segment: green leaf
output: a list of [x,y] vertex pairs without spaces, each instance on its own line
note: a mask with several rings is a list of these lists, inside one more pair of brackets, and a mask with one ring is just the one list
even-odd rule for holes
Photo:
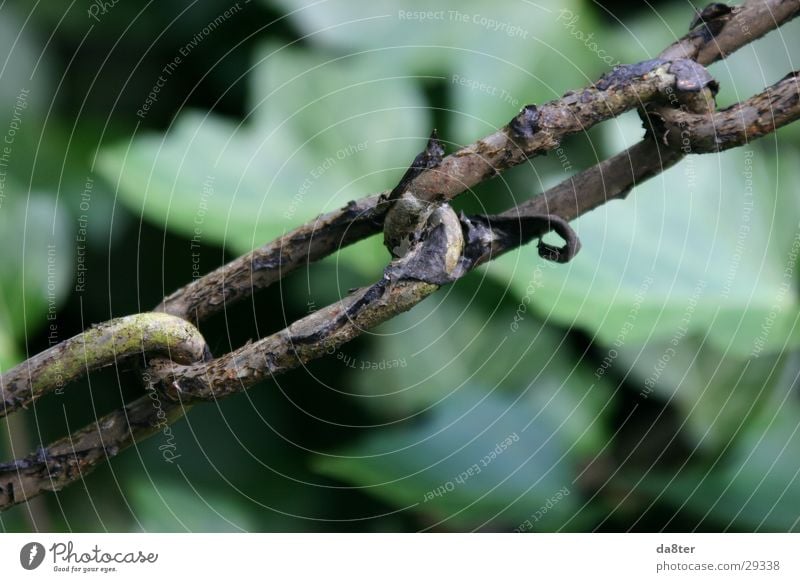
[[783,389],[774,391],[768,406],[764,406],[755,419],[749,422],[720,458],[707,470],[694,466],[671,475],[662,471],[650,475],[636,488],[675,508],[691,512],[698,517],[698,527],[708,527],[711,521],[715,527],[731,528],[746,531],[800,531],[800,488],[797,483],[800,472],[800,410],[796,398],[797,360],[793,358],[784,370]]
[[167,479],[160,479],[154,489],[152,482],[139,479],[134,479],[127,483],[127,499],[133,514],[143,531],[162,532],[234,532],[251,531],[255,523],[250,517],[246,508],[236,503],[230,494],[221,494],[216,490],[187,483],[173,482]]
[[762,409],[764,405],[785,380],[781,373],[784,358],[772,355],[751,359],[745,359],[722,352],[697,337],[676,337],[673,342],[651,342],[644,346],[625,346],[607,351],[604,374],[613,369],[615,376],[625,378],[640,389],[639,398],[660,398],[676,407],[680,415],[682,433],[690,438],[693,448],[705,454],[715,454],[723,450]]
[[[608,420],[613,408],[610,389],[603,379],[597,381],[566,343],[563,333],[540,325],[525,308],[496,298],[504,296],[495,286],[474,276],[456,289],[445,290],[377,330],[366,353],[360,354],[343,345],[333,357],[352,369],[352,381],[364,404],[382,416],[383,423],[358,444],[335,456],[319,459],[319,470],[365,488],[366,492],[420,512],[448,527],[516,527],[532,516],[564,486],[572,491],[579,464],[598,454],[609,437]],[[521,439],[476,474],[444,495],[426,494],[451,481],[478,462],[512,432]],[[541,519],[536,528],[555,529],[569,521],[579,503],[575,493]],[[568,527],[585,524],[589,516],[581,512]]]
[[70,230],[62,213],[51,196],[39,193],[26,196],[10,181],[5,197],[0,204],[0,245],[5,257],[0,263],[0,365],[5,369],[14,363],[17,357],[16,342],[26,341],[30,334],[50,323],[50,333],[60,341],[56,319],[57,307],[64,296],[73,275],[74,244],[69,235]]
[[3,256],[0,266],[0,370],[4,370],[18,362],[24,352],[19,343],[45,324],[45,312],[51,299],[54,310],[63,297],[71,277],[72,247],[69,243],[65,218],[51,194],[26,192],[20,184],[29,182],[32,163],[43,146],[36,139],[51,92],[49,88],[48,59],[42,53],[24,18],[17,14],[13,7],[6,6],[0,19],[0,53],[5,55],[0,86],[0,108],[3,112],[0,122],[2,138],[0,172],[0,246]]
[[[33,33],[34,27],[27,25],[26,8],[18,14],[13,6],[3,6],[3,17],[0,21],[0,54],[5,55],[2,70],[2,83],[0,83],[0,103],[3,107],[3,113],[0,122],[3,128],[2,132],[4,137],[10,120],[12,110],[20,94],[24,94],[25,106],[23,124],[26,128],[40,125],[42,111],[48,107],[51,94],[49,84],[53,76],[49,70],[48,54],[42,52],[40,41]],[[27,144],[33,144],[34,132],[21,131],[14,137],[16,142],[20,139],[25,139]]]
[[[800,344],[796,320],[800,314],[793,268],[799,246],[795,237],[800,216],[795,199],[778,194],[790,191],[798,176],[796,165],[780,164],[778,159],[762,149],[745,147],[714,156],[690,156],[677,166],[637,187],[626,200],[609,202],[574,222],[584,247],[578,256],[566,266],[546,270],[533,308],[557,322],[582,328],[601,344],[610,345],[621,337],[630,344],[669,340],[685,326],[685,333],[705,335],[715,347],[741,357],[784,349],[787,340],[792,347]],[[504,280],[510,279],[517,294],[523,294],[530,278],[529,270],[519,265],[541,265],[533,244],[520,251],[500,258],[487,272]],[[616,150],[623,148],[620,142],[638,122],[634,115],[614,120],[623,131],[610,133]],[[786,227],[786,232],[776,236],[778,222]]]
[[582,12],[580,0],[497,3],[490,6],[480,0],[448,0],[432,5],[424,0],[397,2],[361,3],[333,0],[321,4],[302,0],[278,0],[312,42],[344,51],[376,51],[384,61],[391,64],[391,74],[407,73],[438,76],[447,86],[453,98],[449,124],[452,134],[442,137],[462,143],[471,142],[504,124],[526,104],[556,98],[568,89],[583,85],[587,79],[584,69],[603,70],[608,66],[572,35],[566,24],[576,13],[589,32],[597,28],[590,12]]
[[[351,200],[392,186],[422,146],[430,129],[421,94],[413,80],[381,69],[382,63],[367,54],[337,60],[296,47],[268,47],[262,50],[251,75],[252,116],[242,125],[213,114],[183,112],[164,136],[149,134],[102,151],[98,171],[110,181],[119,185],[120,198],[136,212],[171,229],[204,242],[224,244],[241,254],[322,213],[339,208]],[[387,255],[377,240],[362,246],[355,265],[371,272],[385,263]]]
[[687,32],[689,25],[696,14],[690,5],[685,4],[675,5],[667,4],[658,8],[657,15],[651,10],[641,12],[638,16],[627,16],[616,26],[609,26],[606,33],[610,51],[623,63],[633,63],[650,58],[655,58],[660,52]]
[[360,485],[365,491],[406,509],[424,514],[434,527],[452,529],[471,528],[512,529],[537,516],[536,529],[554,529],[573,516],[582,501],[572,483],[577,467],[562,445],[561,427],[548,415],[533,415],[526,405],[483,387],[467,386],[455,393],[445,405],[439,406],[422,422],[409,423],[401,428],[379,427],[373,435],[338,455],[319,459],[315,467],[325,474]]
[[371,341],[367,352],[361,356],[344,346],[335,353],[343,365],[353,368],[353,383],[360,394],[367,397],[365,403],[388,418],[403,417],[440,406],[448,406],[451,399],[465,386],[476,384],[519,398],[532,410],[564,422],[562,431],[570,444],[575,443],[578,453],[594,454],[607,435],[602,416],[609,412],[610,391],[603,380],[598,381],[585,364],[576,364],[576,355],[563,332],[541,325],[527,309],[528,300],[515,305],[509,300],[502,301],[502,290],[486,282],[476,288],[478,276],[462,282],[458,288],[440,292],[408,313],[395,318],[383,325]]

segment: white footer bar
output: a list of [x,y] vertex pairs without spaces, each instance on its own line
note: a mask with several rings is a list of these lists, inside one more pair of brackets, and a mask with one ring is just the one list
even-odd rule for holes
[[0,534],[0,570],[3,580],[47,580],[51,579],[137,581],[153,579],[170,581],[218,579],[222,582],[244,580],[402,581],[434,579],[435,575],[458,581],[477,580],[556,580],[581,576],[593,579],[628,580],[800,580],[800,537],[794,534],[71,534]]

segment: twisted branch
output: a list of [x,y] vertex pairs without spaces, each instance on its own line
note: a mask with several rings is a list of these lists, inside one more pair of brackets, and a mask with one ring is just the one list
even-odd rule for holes
[[[566,222],[613,198],[623,197],[637,184],[675,164],[684,154],[714,152],[744,144],[800,117],[798,78],[795,72],[747,101],[721,111],[712,111],[715,83],[701,66],[718,60],[798,15],[800,0],[750,0],[731,10],[717,4],[699,14],[690,33],[666,49],[657,59],[619,67],[591,86],[538,107],[530,105],[500,130],[404,177],[401,188],[423,201],[440,204],[504,170],[559,146],[561,139],[634,108],[644,111],[649,132],[641,143],[572,177],[541,195],[496,216],[461,217],[459,222],[428,225],[409,253],[391,262],[378,282],[298,321],[286,329],[203,364],[180,363],[172,352],[169,359],[154,359],[146,377],[148,395],[28,457],[0,467],[0,509],[24,501],[43,490],[57,490],[130,445],[167,426],[185,413],[185,402],[217,398],[241,391],[265,378],[322,356],[331,345],[339,345],[416,304],[439,287],[493,258],[555,229],[566,241],[566,259],[579,247]],[[384,191],[331,212],[226,265],[165,298],[156,310],[198,322],[227,305],[279,280],[290,271],[382,230],[386,214],[395,197]],[[15,385],[12,397],[4,395],[7,407],[23,405],[49,388],[53,378],[37,372],[53,355],[30,360],[1,378],[3,385]],[[447,261],[455,247],[460,257],[457,266]],[[158,393],[170,398],[162,403]]]
[[159,352],[177,362],[190,363],[210,358],[210,354],[202,336],[190,323],[180,318],[161,313],[142,313],[115,319],[97,325],[34,356],[0,376],[0,402],[4,405],[0,411],[0,417],[6,416],[21,407],[25,408],[32,402],[47,393],[71,383],[90,372],[107,366],[116,365],[126,358]]
[[[388,207],[380,201],[387,191],[350,203],[341,209],[322,215],[316,219],[194,281],[165,298],[155,309],[199,322],[230,304],[269,286],[299,266],[316,261],[342,248],[380,232],[383,227],[383,218]],[[663,51],[659,56],[666,60],[691,59],[702,65],[708,65],[725,57],[791,20],[800,13],[800,0],[747,0],[730,12],[705,21]],[[625,190],[673,165],[682,157],[646,139],[614,159],[614,164],[601,163],[605,172],[598,175],[606,177],[600,187],[618,190],[614,177],[619,176]],[[562,209],[574,208],[578,203],[572,185],[575,178],[568,179],[535,199],[546,198],[551,213],[570,220],[595,207],[596,203],[578,213],[563,214]],[[447,181],[457,190],[453,196],[478,183],[477,177],[487,170],[478,163],[478,172],[474,175],[453,174]],[[425,184],[411,185],[419,194],[425,191]],[[477,142],[459,151],[473,151],[479,148]],[[640,173],[638,168],[643,161],[648,167],[648,171]],[[453,166],[448,164],[435,170],[440,173]],[[424,179],[425,171],[413,181]],[[462,163],[458,171],[468,170]],[[445,159],[459,156],[458,151]],[[664,167],[658,168],[659,161],[663,161]]]
[[[143,313],[115,319],[98,325],[35,356],[0,376],[0,395],[4,404],[0,417],[27,405],[46,393],[71,382],[92,371],[133,357],[156,353],[187,363],[210,359],[210,353],[202,336],[189,322],[177,317],[161,313]],[[184,411],[170,403],[163,407],[152,383],[148,381],[148,396],[142,397],[92,424],[37,451],[28,457],[0,465],[0,510],[28,500],[44,491],[56,491],[80,478],[98,464],[107,461],[128,446],[164,429],[183,415]]]

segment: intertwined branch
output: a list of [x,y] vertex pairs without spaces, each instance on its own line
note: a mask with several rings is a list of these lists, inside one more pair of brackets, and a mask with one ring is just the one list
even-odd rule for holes
[[[612,199],[624,197],[634,186],[674,165],[686,154],[719,152],[764,136],[800,117],[800,79],[795,71],[751,98],[721,111],[714,107],[716,83],[704,68],[797,16],[800,0],[748,0],[733,9],[716,2],[698,14],[689,33],[649,61],[617,67],[592,85],[539,106],[528,105],[503,128],[445,157],[434,135],[395,189],[363,198],[311,222],[189,284],[168,297],[151,313],[117,319],[93,328],[38,355],[0,376],[1,416],[25,406],[47,392],[91,370],[144,354],[152,357],[144,374],[147,394],[77,432],[16,461],[0,466],[0,510],[73,482],[126,447],[167,428],[195,402],[224,397],[324,355],[326,351],[407,310],[438,289],[491,259],[554,230],[566,241],[562,249],[539,243],[542,257],[566,262],[581,246],[567,222]],[[379,281],[303,318],[283,330],[214,359],[194,326],[226,306],[273,284],[289,272],[383,230],[393,257]],[[500,172],[558,147],[562,139],[636,108],[645,122],[646,135],[639,143],[499,215],[456,217],[446,202]]]

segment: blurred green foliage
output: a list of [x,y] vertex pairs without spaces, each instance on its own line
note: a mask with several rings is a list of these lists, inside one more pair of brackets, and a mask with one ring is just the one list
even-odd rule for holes
[[[790,530],[800,528],[800,396],[797,392],[800,302],[795,269],[800,213],[796,192],[800,127],[789,127],[757,143],[716,156],[693,157],[575,222],[584,250],[563,267],[542,262],[532,247],[509,254],[318,362],[222,402],[198,406],[174,428],[180,461],[164,463],[156,436],[59,494],[0,515],[3,532],[33,529],[184,531],[381,531]],[[150,308],[176,287],[320,214],[395,183],[434,126],[452,150],[501,126],[526,103],[547,101],[597,78],[613,62],[643,61],[685,32],[692,16],[685,3],[510,2],[393,0],[369,2],[282,0],[232,3],[154,3],[143,10],[122,2],[94,18],[66,1],[33,6],[9,0],[0,10],[0,46],[8,57],[0,73],[0,135],[6,132],[23,88],[29,95],[10,156],[0,209],[0,365],[3,369],[94,322]],[[215,355],[262,336],[376,278],[389,257],[376,236],[296,274],[202,326]],[[457,208],[480,212],[507,208],[640,140],[642,123],[632,112],[564,142],[563,152],[534,160],[466,193]],[[134,373],[95,373],[88,381],[40,401],[22,420],[0,424],[0,454],[6,459],[74,429],[141,392]],[[718,103],[727,106],[788,73],[800,45],[800,23],[793,23],[710,68],[722,85]]]

